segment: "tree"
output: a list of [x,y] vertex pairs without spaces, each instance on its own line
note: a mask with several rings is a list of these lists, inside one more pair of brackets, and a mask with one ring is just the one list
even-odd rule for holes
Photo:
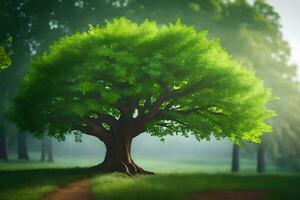
[[[6,146],[6,138],[4,132],[5,128],[3,124],[5,120],[3,119],[1,119],[2,118],[0,115],[0,120],[1,120],[0,129],[0,159],[6,160],[6,161],[8,160],[8,156]],[[5,69],[11,65],[11,61],[10,57],[11,53],[6,51],[4,47],[2,46],[0,46],[0,72]],[[2,104],[3,99],[0,99],[0,107]],[[1,107],[0,109],[1,111]]]
[[239,148],[240,148],[238,144],[234,144],[233,146],[232,153],[232,160],[231,171],[234,172],[239,172],[239,168],[240,164],[239,162],[240,152]]
[[263,144],[267,141],[263,140],[261,140],[263,141],[259,144],[257,154],[257,171],[258,173],[262,173],[264,172],[266,167],[265,164],[266,166],[265,161],[265,146],[267,145]]
[[6,145],[6,138],[4,134],[4,129],[2,123],[0,125],[0,159],[2,159],[6,161],[8,160],[8,157]]
[[104,171],[121,171],[130,174],[146,172],[134,163],[131,157],[131,143],[133,138],[146,131],[152,135],[162,138],[171,134],[193,135],[198,139],[209,139],[211,134],[218,138],[229,138],[234,141],[244,139],[259,142],[259,138],[263,133],[271,130],[270,126],[266,124],[265,120],[275,114],[265,106],[272,97],[270,90],[263,88],[262,82],[255,77],[254,73],[243,68],[236,62],[232,60],[219,44],[218,40],[207,40],[205,31],[198,33],[191,27],[187,27],[179,22],[165,26],[159,27],[153,22],[146,21],[139,26],[123,17],[107,23],[105,27],[90,27],[88,32],[80,33],[64,38],[50,46],[49,50],[31,63],[29,71],[22,83],[20,91],[14,101],[14,106],[11,113],[11,118],[21,128],[37,135],[46,131],[51,135],[59,139],[64,139],[66,134],[73,133],[78,134],[83,133],[97,137],[106,144],[107,152],[103,162],[97,169]]
[[18,144],[18,159],[23,160],[29,160],[27,145],[26,138],[26,134],[21,132],[18,132],[17,138]]
[[53,156],[52,145],[52,141],[50,137],[48,136],[44,136],[41,140],[41,160],[43,163],[46,159],[46,155],[47,156],[47,160],[48,162],[52,162],[54,161]]

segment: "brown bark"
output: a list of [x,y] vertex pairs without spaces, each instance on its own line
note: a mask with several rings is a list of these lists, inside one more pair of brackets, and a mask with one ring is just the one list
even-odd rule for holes
[[140,174],[154,174],[151,172],[145,171],[145,170],[135,164],[132,158],[131,154],[131,150],[132,138],[131,134],[124,132],[118,132],[120,133],[115,133],[111,135],[113,137],[110,137],[109,141],[105,142],[106,150],[106,154],[104,159],[102,163],[94,168],[101,171],[102,172],[120,172],[125,173],[131,176],[131,175]]
[[18,135],[18,158],[21,160],[29,160],[28,152],[27,147],[26,134],[24,133],[19,132]]
[[[102,163],[94,168],[103,172],[123,172],[129,175],[140,174],[153,174],[152,172],[148,172],[135,164],[131,155],[131,149],[132,139],[145,131],[146,123],[154,119],[161,106],[170,93],[169,89],[163,87],[163,89],[153,104],[147,100],[143,108],[138,109],[138,118],[134,119],[132,116],[134,110],[139,107],[137,101],[128,99],[128,102],[120,101],[117,104],[117,109],[120,111],[121,115],[118,120],[110,116],[99,114],[95,120],[95,118],[85,117],[83,121],[85,125],[75,125],[74,128],[75,129],[98,138],[105,144],[107,151],[104,159]],[[100,123],[107,122],[110,126],[109,131]],[[145,109],[149,109],[150,112],[144,113]]]
[[233,145],[232,156],[232,167],[231,171],[234,172],[239,172],[239,146],[236,144]]

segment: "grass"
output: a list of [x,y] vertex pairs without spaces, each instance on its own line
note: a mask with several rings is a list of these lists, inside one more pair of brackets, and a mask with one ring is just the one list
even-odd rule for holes
[[45,194],[52,191],[57,187],[64,185],[75,180],[91,176],[91,172],[86,169],[74,168],[70,168],[68,169],[37,169],[29,170],[31,169],[15,170],[4,170],[0,171],[0,200],[38,200],[42,198]]
[[[54,190],[55,188],[81,178],[95,176],[91,188],[94,194],[95,199],[108,200],[121,200],[128,199],[133,200],[142,198],[146,200],[161,199],[182,199],[192,193],[196,192],[212,190],[241,190],[268,189],[276,191],[276,195],[268,199],[298,199],[300,195],[297,189],[300,185],[300,175],[288,175],[280,172],[280,175],[274,173],[279,173],[277,169],[272,167],[266,175],[254,175],[255,162],[243,160],[242,171],[241,175],[233,175],[229,173],[230,163],[223,161],[195,162],[187,161],[183,162],[171,161],[138,160],[138,164],[146,169],[155,171],[159,175],[151,176],[144,176],[132,178],[127,177],[121,174],[99,175],[93,174],[90,170],[84,167],[95,165],[99,162],[91,159],[78,161],[61,159],[57,158],[55,163],[40,163],[36,161],[26,162],[22,162],[12,161],[8,163],[4,163],[0,162],[0,200],[39,200],[47,193]],[[80,168],[74,168],[75,166]]]
[[271,190],[270,195],[266,197],[266,200],[283,200],[281,199],[295,200],[299,199],[300,195],[299,187],[300,185],[300,176],[284,175],[243,175],[221,174],[204,174],[199,173],[195,174],[164,174],[153,176],[144,176],[132,178],[119,174],[101,175],[95,178],[91,187],[95,200],[140,200],[141,198],[144,200],[182,200],[195,192],[223,190]]

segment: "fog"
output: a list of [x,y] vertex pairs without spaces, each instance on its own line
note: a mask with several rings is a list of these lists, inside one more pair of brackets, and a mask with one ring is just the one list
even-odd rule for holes
[[[210,141],[198,141],[191,136],[189,139],[181,136],[172,136],[166,137],[166,139],[163,143],[159,138],[151,136],[146,133],[144,133],[133,140],[132,150],[133,157],[147,159],[177,160],[185,161],[186,160],[191,161],[193,160],[198,161],[202,159],[212,158],[221,159],[230,159],[231,153],[232,143],[226,140],[220,141],[213,139]],[[105,147],[103,143],[95,137],[89,136],[83,136],[82,142],[75,142],[75,140],[71,135],[64,141],[54,141],[54,155],[72,158],[83,158],[104,159]]]

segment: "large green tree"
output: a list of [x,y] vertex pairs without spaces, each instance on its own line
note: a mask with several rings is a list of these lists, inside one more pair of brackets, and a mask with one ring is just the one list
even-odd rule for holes
[[168,135],[180,134],[184,136],[193,135],[198,139],[209,139],[212,134],[218,138],[229,138],[236,142],[242,139],[258,142],[263,132],[271,131],[271,127],[264,122],[274,113],[265,106],[272,97],[270,90],[264,89],[262,81],[258,80],[253,72],[247,70],[231,59],[219,44],[218,40],[208,40],[205,32],[197,33],[192,27],[188,27],[179,22],[165,26],[158,26],[153,22],[144,21],[140,26],[124,18],[120,18],[107,23],[105,27],[90,27],[89,31],[62,38],[51,46],[49,50],[32,62],[14,104],[11,116],[20,128],[34,133],[38,135],[47,131],[51,135],[60,139],[65,139],[65,134],[72,133],[78,134],[83,133],[97,137],[106,145],[107,151],[104,161],[98,168],[104,171],[121,171],[130,174],[146,172],[132,161],[131,154],[131,143],[133,138],[144,132],[163,138]]

